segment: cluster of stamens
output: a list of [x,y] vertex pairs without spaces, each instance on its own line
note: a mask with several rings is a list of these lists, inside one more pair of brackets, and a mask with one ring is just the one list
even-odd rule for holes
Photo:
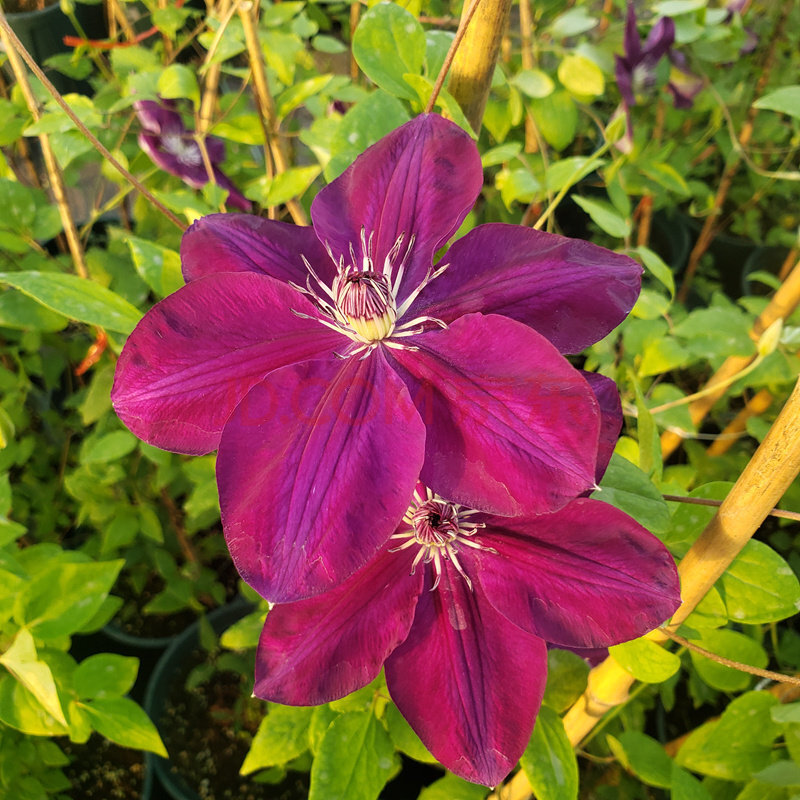
[[395,534],[390,538],[407,540],[389,552],[405,550],[417,546],[419,550],[412,564],[411,575],[421,563],[426,565],[432,563],[435,576],[431,591],[437,588],[441,579],[443,561],[450,561],[472,591],[472,584],[458,558],[459,547],[464,547],[491,552],[496,550],[472,540],[477,530],[486,526],[482,523],[470,522],[468,518],[480,512],[444,500],[429,489],[417,489],[414,494],[414,502],[407,511],[403,519],[410,527],[408,531]]
[[167,134],[162,136],[162,144],[165,150],[175,157],[180,162],[189,166],[198,166],[203,163],[202,155],[198,144],[194,140],[179,134]]
[[305,257],[301,256],[309,274],[305,286],[290,284],[310,299],[323,316],[314,317],[295,311],[298,316],[316,321],[346,336],[354,343],[341,357],[347,357],[360,353],[365,357],[381,343],[391,348],[414,350],[418,348],[394,340],[421,333],[428,322],[447,328],[445,323],[433,317],[420,316],[398,324],[398,320],[405,314],[423,289],[447,268],[446,264],[435,270],[431,267],[419,285],[398,304],[397,298],[415,237],[411,235],[405,247],[406,234],[400,234],[387,254],[381,267],[376,269],[373,256],[373,233],[368,236],[362,227],[360,238],[361,258],[357,256],[352,242],[349,249],[350,261],[346,264],[343,255],[337,261],[330,246],[326,243],[326,250],[336,266],[336,275],[330,287],[323,282]]

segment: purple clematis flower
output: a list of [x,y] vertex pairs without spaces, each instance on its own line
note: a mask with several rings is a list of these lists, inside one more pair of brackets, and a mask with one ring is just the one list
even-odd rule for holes
[[[140,146],[159,167],[180,178],[193,188],[200,188],[209,182],[209,176],[199,146],[192,133],[186,128],[174,102],[163,100],[159,101],[139,100],[133,104],[142,127],[138,139]],[[238,190],[232,182],[217,166],[225,159],[225,147],[223,141],[208,135],[205,143],[215,182],[229,192],[227,204],[244,211],[249,211],[252,205]]]
[[615,75],[623,100],[622,106],[626,117],[626,133],[620,148],[626,152],[632,147],[632,126],[630,109],[637,104],[637,98],[650,93],[654,87],[657,79],[656,70],[662,58],[667,55],[673,67],[667,87],[673,96],[673,103],[676,108],[688,108],[692,106],[694,96],[703,88],[703,81],[689,70],[685,55],[673,49],[675,38],[675,22],[669,17],[660,17],[652,27],[643,45],[639,36],[634,3],[628,2],[624,35],[624,55],[615,55]]
[[130,337],[119,359],[112,396],[117,413],[132,431],[155,446],[196,455],[218,449],[217,476],[227,545],[244,580],[270,601],[287,601],[315,595],[345,580],[367,562],[397,528],[420,475],[437,492],[467,506],[502,515],[554,511],[594,485],[603,409],[587,379],[562,357],[597,341],[622,321],[638,295],[641,269],[634,261],[590,244],[511,225],[482,225],[457,241],[435,267],[432,258],[460,226],[481,188],[482,170],[476,146],[464,130],[436,115],[422,115],[381,140],[317,196],[312,206],[313,229],[236,214],[212,215],[195,222],[181,241],[182,264],[187,285],[149,310]]
[[538,516],[500,517],[480,513],[446,501],[420,486],[399,530],[373,560],[338,587],[321,596],[271,608],[257,648],[255,695],[287,705],[313,705],[335,700],[371,682],[384,665],[388,689],[394,702],[432,754],[447,768],[467,780],[492,786],[500,782],[516,764],[529,740],[545,687],[548,643],[590,651],[639,637],[668,618],[681,602],[676,568],[667,548],[631,518],[604,502],[580,497],[555,513]]

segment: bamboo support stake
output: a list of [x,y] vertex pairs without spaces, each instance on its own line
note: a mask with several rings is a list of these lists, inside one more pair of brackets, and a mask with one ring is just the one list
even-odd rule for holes
[[[253,87],[266,139],[265,146],[268,150],[267,161],[270,154],[275,165],[275,173],[279,175],[289,169],[289,163],[283,148],[283,144],[278,133],[278,116],[275,110],[275,102],[272,98],[267,80],[267,73],[264,67],[264,60],[258,40],[258,32],[256,28],[256,15],[259,7],[250,0],[238,4],[238,10],[244,32],[245,41],[250,59],[250,68],[253,74]],[[287,200],[286,207],[296,225],[308,225],[308,217],[302,206],[295,200]]]
[[[82,278],[89,278],[83,250],[78,233],[68,202],[62,173],[54,154],[47,133],[40,133],[38,137],[48,175],[51,191],[59,212],[68,246],[77,274]],[[0,37],[15,77],[35,122],[39,121],[41,117],[39,106],[31,88],[23,62],[4,26],[0,28]],[[0,9],[0,18],[5,23],[5,16]]]
[[453,60],[448,89],[460,106],[474,131],[479,132],[503,35],[506,29],[511,9],[511,0],[482,0],[476,5],[474,0],[469,4],[465,3],[462,15],[462,23],[467,13],[474,13],[472,24],[468,26]]
[[[766,329],[778,319],[786,319],[800,303],[800,262],[798,262],[785,281],[778,289],[767,306],[755,321],[750,337],[757,341]],[[706,387],[719,386],[719,390],[710,393],[689,404],[688,408],[691,419],[696,426],[702,421],[714,405],[724,394],[729,384],[727,381],[746,367],[756,356],[730,356],[707,382]],[[666,430],[661,437],[662,458],[666,459],[681,443],[684,437],[681,432],[674,430]]]
[[[743,548],[800,472],[800,380],[769,432],[710,522],[679,564],[682,603],[667,627],[673,631],[686,619]],[[590,672],[587,690],[567,712],[563,719],[566,732],[571,743],[576,746],[588,735],[606,712],[625,701],[635,679],[610,656]],[[532,791],[523,772],[519,772],[508,784],[496,793],[495,800],[526,800]],[[649,639],[662,644],[669,638],[657,630],[648,635]]]
[[754,416],[758,416],[766,411],[772,403],[773,397],[768,390],[762,389],[747,402],[745,406],[725,428],[720,435],[707,450],[707,455],[715,457],[720,456],[729,450],[734,441],[746,430],[747,421]]

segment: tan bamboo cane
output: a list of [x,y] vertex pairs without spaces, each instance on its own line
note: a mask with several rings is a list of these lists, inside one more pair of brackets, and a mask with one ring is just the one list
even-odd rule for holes
[[[766,329],[778,319],[786,319],[800,303],[800,262],[798,262],[790,273],[786,280],[778,289],[767,306],[755,321],[750,337],[757,341]],[[724,394],[729,384],[730,378],[745,369],[755,356],[730,356],[706,383],[706,387],[720,386],[718,390],[705,395],[689,404],[688,408],[691,419],[696,426],[702,421],[714,405]],[[662,458],[666,459],[683,441],[684,433],[676,430],[666,430],[661,437]]]
[[[682,602],[669,624],[669,629],[675,629],[685,620],[742,549],[800,472],[800,380],[768,433],[715,515],[679,564]],[[564,718],[566,733],[571,743],[576,746],[587,736],[607,711],[625,701],[634,678],[610,656],[590,672],[587,690],[567,712]],[[496,800],[524,800],[530,796],[530,787],[524,773],[520,772],[504,787],[495,794]],[[647,637],[663,644],[668,637],[656,630]]]
[[772,402],[773,396],[768,390],[762,389],[751,398],[737,415],[725,428],[719,436],[706,451],[709,456],[720,456],[729,450],[733,443],[746,429],[747,421],[751,418],[759,415],[768,409]]
[[511,7],[511,0],[481,0],[475,10],[473,4],[465,3],[461,18],[474,11],[474,17],[466,30],[452,64],[448,89],[459,104],[476,133],[480,127],[503,36],[507,26]]

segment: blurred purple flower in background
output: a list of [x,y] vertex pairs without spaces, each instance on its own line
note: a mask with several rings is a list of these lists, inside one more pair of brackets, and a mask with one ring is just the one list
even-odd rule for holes
[[626,514],[603,502],[581,497],[555,513],[538,516],[500,517],[483,514],[446,501],[420,485],[398,531],[373,560],[338,587],[321,596],[272,608],[268,615],[257,652],[255,694],[270,701],[293,705],[316,705],[338,699],[372,681],[384,665],[390,696],[429,750],[444,766],[463,778],[493,787],[515,766],[529,740],[545,687],[547,666],[546,643],[590,651],[639,637],[668,618],[681,602],[676,567],[666,547]]
[[[192,132],[187,129],[174,102],[167,100],[153,101],[140,99],[133,104],[142,127],[138,140],[141,147],[160,168],[180,178],[192,188],[201,188],[209,182],[209,175],[199,145]],[[238,190],[232,182],[219,168],[225,157],[225,147],[223,141],[211,136],[206,136],[205,144],[215,183],[229,192],[226,203],[243,211],[251,210],[251,204]]]
[[657,70],[663,57],[667,56],[673,66],[667,87],[673,96],[673,102],[676,108],[688,108],[692,106],[694,97],[703,87],[702,79],[690,72],[685,54],[673,49],[675,38],[675,22],[670,18],[661,16],[652,27],[644,43],[640,40],[634,4],[629,1],[624,33],[624,55],[615,55],[615,75],[623,100],[622,107],[626,117],[626,134],[617,146],[626,153],[632,146],[632,126],[630,109],[652,92],[658,79]]

